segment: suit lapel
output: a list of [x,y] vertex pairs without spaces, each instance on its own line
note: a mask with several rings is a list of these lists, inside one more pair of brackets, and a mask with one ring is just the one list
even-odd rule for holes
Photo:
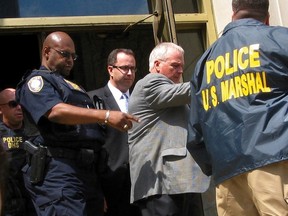
[[107,109],[116,110],[120,111],[120,109],[110,90],[107,84],[104,88],[104,97],[106,98],[102,98],[105,100],[106,107]]

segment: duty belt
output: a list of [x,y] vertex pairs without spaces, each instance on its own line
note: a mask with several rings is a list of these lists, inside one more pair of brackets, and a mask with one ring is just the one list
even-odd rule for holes
[[50,147],[48,145],[47,150],[47,156],[55,158],[63,158],[67,159],[74,160],[78,159],[80,152],[81,152],[79,148],[79,150],[66,148]]
[[96,154],[94,154],[94,150],[90,149],[80,148],[82,149],[73,149],[58,147],[48,147],[50,146],[46,147],[47,151],[47,155],[48,157],[57,158],[63,158],[71,160],[77,160],[79,163],[80,164],[87,166],[92,164],[92,163],[98,159]]
[[29,153],[33,155],[40,150],[43,149],[42,154],[45,152],[46,155],[53,158],[67,158],[65,159],[75,160],[80,159],[86,162],[90,161],[89,162],[94,160],[94,150],[90,149],[81,148],[79,149],[75,149],[59,147],[41,146],[34,145],[34,144],[28,141],[25,141],[24,145],[24,149],[28,151]]
[[59,158],[63,158],[77,161],[77,164],[81,165],[83,168],[88,167],[94,168],[94,162],[98,158],[95,158],[94,150],[88,149],[73,149],[58,147],[43,146],[39,145],[34,145],[31,141],[26,140],[23,146],[25,150],[31,154],[28,158],[31,169],[30,174],[30,181],[33,185],[43,181],[45,175],[46,157]]

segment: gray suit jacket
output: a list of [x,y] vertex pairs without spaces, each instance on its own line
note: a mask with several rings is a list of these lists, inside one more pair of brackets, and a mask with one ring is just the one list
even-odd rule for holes
[[132,184],[130,201],[133,202],[146,197],[158,194],[174,194],[194,192],[204,192],[209,187],[210,178],[204,175],[186,148],[187,140],[187,132],[189,109],[188,105],[190,101],[190,83],[175,84],[164,75],[156,73],[150,73],[137,82],[131,95],[129,101],[129,112],[142,120],[138,123],[133,123],[133,128],[128,131],[129,156],[131,180]]

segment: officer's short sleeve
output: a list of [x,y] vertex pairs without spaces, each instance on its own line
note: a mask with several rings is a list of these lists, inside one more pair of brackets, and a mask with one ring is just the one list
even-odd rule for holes
[[21,105],[31,116],[37,125],[39,120],[47,111],[48,111],[54,106],[59,103],[63,102],[60,92],[53,86],[49,80],[41,76],[35,76],[31,78],[21,87],[19,97],[19,101]]

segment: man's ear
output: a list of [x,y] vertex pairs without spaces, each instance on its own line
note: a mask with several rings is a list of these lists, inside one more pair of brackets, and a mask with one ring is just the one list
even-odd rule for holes
[[232,17],[232,21],[236,20],[235,19],[235,15],[237,14],[233,11]]
[[159,66],[161,62],[158,60],[157,59],[154,63],[154,67],[157,73],[159,73],[160,69]]
[[113,67],[111,66],[107,66],[107,70],[109,74],[109,77],[113,77]]
[[264,23],[269,26],[270,24],[270,14],[269,12],[266,18]]
[[49,57],[50,47],[45,46],[43,49],[45,59],[48,60]]
[[232,21],[233,21],[237,20],[237,16],[236,18],[238,12],[240,11],[236,9],[237,8],[232,7],[232,17],[231,15]]

